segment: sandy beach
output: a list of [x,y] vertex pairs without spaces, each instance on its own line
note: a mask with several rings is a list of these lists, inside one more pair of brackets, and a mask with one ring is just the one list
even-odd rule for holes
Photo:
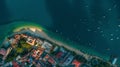
[[46,39],[52,42],[53,43],[57,44],[58,46],[62,46],[68,49],[68,50],[76,52],[78,54],[83,56],[87,59],[91,56],[86,54],[85,54],[79,50],[76,49],[70,46],[67,46],[70,44],[66,44],[57,40],[53,38],[48,36],[43,30],[41,33],[40,31],[40,35],[41,35]]

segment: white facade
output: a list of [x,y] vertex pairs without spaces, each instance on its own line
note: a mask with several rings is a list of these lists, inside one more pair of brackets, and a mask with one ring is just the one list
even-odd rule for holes
[[52,44],[51,44],[48,42],[44,41],[43,46],[42,44],[42,48],[45,48],[45,50],[48,54],[52,48]]

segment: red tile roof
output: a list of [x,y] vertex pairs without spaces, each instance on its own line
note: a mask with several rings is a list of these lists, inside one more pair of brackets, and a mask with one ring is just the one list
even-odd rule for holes
[[53,58],[51,56],[48,60],[48,62],[52,63],[50,64],[55,64],[55,62]]
[[49,57],[48,53],[45,57],[47,60]]
[[55,56],[58,58],[60,58],[61,57],[63,53],[61,52],[60,52]]
[[75,67],[79,67],[81,64],[79,61],[75,60],[71,63],[75,65]]

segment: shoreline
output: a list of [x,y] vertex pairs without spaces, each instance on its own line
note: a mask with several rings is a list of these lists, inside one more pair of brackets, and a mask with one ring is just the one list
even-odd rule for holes
[[[86,50],[88,50],[87,48],[84,48],[82,47],[83,48],[83,51],[81,51],[81,49],[79,51],[77,45],[74,47],[74,44],[73,47],[71,47],[72,45],[66,42],[65,42],[63,40],[62,41],[60,39],[57,39],[57,37],[54,36],[53,38],[52,36],[48,36],[52,34],[49,34],[49,31],[46,30],[46,29],[43,28],[43,30],[41,34],[43,34],[44,35],[44,37],[47,37],[45,39],[48,39],[50,41],[60,46],[63,46],[71,51],[75,51],[77,54],[83,54],[84,55],[85,54],[85,57],[86,55],[91,55],[92,52],[94,56],[97,56],[101,58],[100,56],[96,55],[97,54],[97,52],[95,53],[91,51],[91,53],[86,54],[86,51],[85,52],[83,52],[84,51],[84,49]],[[10,24],[11,27],[13,25],[14,29],[13,30],[20,28],[22,26],[26,27],[26,25],[25,24],[28,24],[28,23],[25,23],[25,24],[20,24],[20,25],[17,25],[15,26],[16,23],[14,22],[14,23]],[[36,25],[35,26],[30,24],[30,25],[27,25],[28,27],[31,27],[31,26],[36,28],[40,28],[40,27],[36,27]],[[38,24],[37,26],[39,26]],[[88,58],[88,56],[86,58]],[[14,32],[14,31],[11,31]],[[24,25],[25,25],[25,26]],[[47,31],[47,32],[46,31]],[[51,32],[50,32],[51,33]],[[9,34],[8,34],[9,35]],[[6,36],[7,37],[7,36]],[[70,45],[70,46],[69,46]],[[77,48],[77,49],[76,48]],[[98,53],[99,54],[99,53]],[[101,55],[102,56],[102,55]],[[102,58],[103,59],[103,58]]]
[[46,39],[52,42],[53,43],[57,44],[58,46],[62,46],[71,51],[73,51],[78,54],[81,55],[82,55],[87,59],[91,56],[86,56],[87,54],[86,55],[82,52],[74,48],[69,46],[66,44],[52,38],[48,36],[47,36],[45,32],[41,32],[44,34],[45,38]]
[[[31,22],[27,22],[27,21],[14,21],[13,23],[9,24],[9,27],[7,26],[9,29],[12,29],[12,32],[18,31],[20,29],[25,27],[34,27],[34,28],[41,29],[46,33],[46,35],[49,35],[50,38],[54,39],[54,40],[56,40],[64,44],[66,44],[68,46],[70,45],[71,47],[73,47],[74,49],[78,49],[79,50],[79,48],[81,48],[80,50],[82,50],[82,52],[85,52],[85,53],[87,52],[88,54],[92,54],[93,55],[99,56],[99,57],[104,58],[106,59],[108,57],[107,55],[103,55],[101,53],[97,52],[96,51],[88,47],[81,46],[79,43],[76,43],[75,42],[73,43],[71,42],[71,43],[69,43],[70,41],[67,41],[67,40],[66,41],[64,37],[62,38],[62,40],[61,40],[61,36],[57,35],[52,32],[51,32],[45,29],[45,28],[37,24]],[[75,44],[75,47],[72,44]],[[91,52],[89,52],[90,50]],[[19,23],[19,24],[16,24]],[[51,36],[51,35],[53,35]],[[9,35],[9,34],[8,34]],[[54,36],[55,35],[55,36]],[[64,41],[63,40],[64,40]],[[71,44],[72,43],[72,44]]]
[[[43,38],[51,42],[51,43],[58,45],[58,46],[62,46],[71,51],[74,51],[76,54],[84,56],[86,59],[89,59],[90,57],[95,57],[104,61],[103,58],[97,57],[97,55],[96,56],[94,55],[93,56],[83,52],[81,50],[75,49],[75,47],[71,47],[71,45],[69,47],[68,44],[61,42],[61,41],[57,40],[47,35],[49,35],[44,32],[44,30],[41,31],[36,33],[37,34],[41,35]],[[16,32],[19,32],[20,31],[20,29],[18,30]],[[14,31],[15,32],[15,31]],[[34,32],[35,33],[35,32]],[[105,61],[106,61],[106,60]]]
[[[94,50],[88,47],[86,47],[82,45],[79,45],[81,44],[74,42],[69,41],[71,40],[65,40],[64,36],[63,38],[60,36],[58,36],[58,39],[56,36],[54,37],[55,34],[52,35],[52,36],[48,34],[52,34],[52,32],[50,32],[50,33],[45,31],[44,33],[47,35],[49,35],[49,38],[53,39],[53,41],[56,40],[58,42],[62,43],[64,45],[65,43],[65,45],[74,49],[78,51],[80,51],[84,53],[87,53],[88,55],[99,56],[99,57],[104,59],[105,60],[109,60],[109,55],[98,53],[100,52],[97,52]],[[61,39],[62,39],[62,40],[61,41]],[[89,51],[90,51],[90,52],[89,53]]]

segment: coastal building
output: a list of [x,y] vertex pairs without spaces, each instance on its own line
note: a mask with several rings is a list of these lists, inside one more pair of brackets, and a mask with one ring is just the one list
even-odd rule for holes
[[[61,58],[61,56],[63,60],[64,58],[64,57],[67,53],[67,52],[63,47],[59,47],[61,48],[59,49],[57,54],[56,55],[57,58]],[[58,48],[57,47],[57,49],[58,49]]]
[[25,34],[20,34],[22,38],[26,38],[29,37]]
[[65,61],[63,64],[66,66],[67,66],[73,61],[74,57],[73,55],[70,55]]
[[44,44],[43,43],[43,41],[39,39],[36,39],[36,45],[35,43],[36,46]]
[[56,61],[51,57],[49,57],[48,62],[52,64],[52,65],[56,65]]
[[67,52],[63,47],[59,47],[61,48],[58,50],[56,54],[56,58],[58,59],[61,64],[69,57],[70,53],[71,52]]
[[39,47],[40,48],[38,48],[35,50],[33,50],[32,55],[36,60],[40,58],[40,57],[44,51],[44,49]]
[[60,48],[57,46],[55,46],[53,50],[53,52],[55,52]]
[[76,66],[74,67],[80,67],[81,63],[82,62],[80,62],[75,59],[76,60],[73,60],[72,64]]
[[60,51],[64,53],[68,53],[67,52],[63,47],[60,47]]
[[62,58],[63,58],[70,52],[66,51],[63,47],[60,47],[60,52],[62,52],[63,53]]
[[60,58],[63,54],[63,52],[59,52],[56,54],[56,58]]
[[45,51],[41,54],[40,58],[43,59],[45,57],[47,53]]
[[62,56],[64,62],[71,54],[72,53],[68,52]]
[[18,39],[19,41],[21,36],[18,34],[17,33],[14,37],[17,41]]
[[33,39],[35,38],[29,36],[26,42],[27,43],[32,46],[36,45],[35,44],[35,40],[37,39]]
[[51,46],[53,45],[48,42],[44,41],[43,45],[41,47],[45,49],[45,52],[50,53],[51,50],[53,46]]
[[43,59],[43,61],[47,61],[50,57],[47,53],[46,55]]

